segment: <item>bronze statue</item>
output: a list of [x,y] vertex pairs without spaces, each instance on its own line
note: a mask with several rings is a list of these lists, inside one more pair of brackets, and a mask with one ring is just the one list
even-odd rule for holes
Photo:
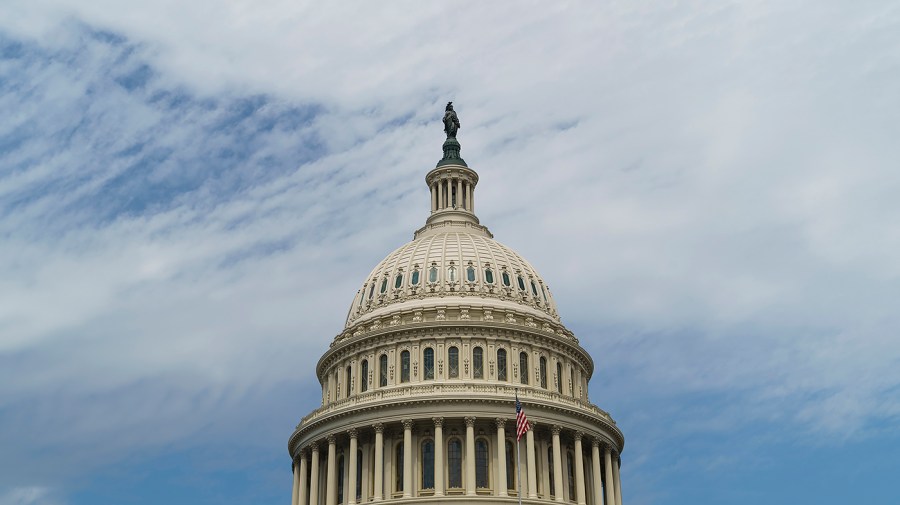
[[445,109],[445,114],[443,118],[444,130],[447,135],[447,138],[455,138],[457,132],[460,127],[460,122],[453,108],[452,102],[449,101]]

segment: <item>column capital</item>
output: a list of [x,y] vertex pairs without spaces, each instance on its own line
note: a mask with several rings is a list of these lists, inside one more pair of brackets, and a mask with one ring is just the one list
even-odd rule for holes
[[380,434],[384,432],[384,425],[381,423],[377,423],[373,425],[373,427],[375,432]]
[[506,419],[501,417],[498,417],[494,419],[496,426],[498,429],[505,428],[505,425],[507,421]]
[[466,427],[469,428],[474,426],[476,419],[476,417],[472,416],[466,416],[464,419]]
[[413,420],[411,419],[402,419],[401,422],[403,426],[404,430],[411,430],[413,425]]
[[603,446],[603,444],[600,438],[595,437],[591,439],[592,447],[598,447],[598,448]]
[[357,439],[358,437],[358,431],[356,428],[352,428],[348,430],[347,429],[347,433],[351,439]]
[[326,436],[326,439],[329,445],[335,445],[336,443],[336,437],[334,434],[330,434]]
[[317,442],[313,442],[308,445],[308,446],[310,449],[311,453],[317,453],[319,450],[319,445]]
[[442,417],[433,417],[432,420],[434,423],[435,427],[441,427],[443,426],[444,418]]
[[298,459],[305,459],[307,455],[308,449],[307,451],[307,447],[302,447],[304,448],[301,448],[298,455]]
[[583,439],[584,433],[583,432],[579,430],[574,432],[574,439],[575,441],[579,441]]
[[560,434],[561,428],[559,425],[552,425],[551,428],[551,433],[553,436],[557,436]]

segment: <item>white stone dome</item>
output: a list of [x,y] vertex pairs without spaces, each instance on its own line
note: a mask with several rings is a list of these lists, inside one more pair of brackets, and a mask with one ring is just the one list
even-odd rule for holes
[[531,264],[514,251],[493,239],[480,227],[471,229],[464,226],[445,227],[459,230],[422,233],[414,240],[393,251],[372,270],[355,296],[347,318],[347,326],[379,316],[385,312],[409,306],[450,305],[472,305],[489,298],[491,304],[515,304],[517,309],[557,321],[559,319],[554,301],[547,285]]

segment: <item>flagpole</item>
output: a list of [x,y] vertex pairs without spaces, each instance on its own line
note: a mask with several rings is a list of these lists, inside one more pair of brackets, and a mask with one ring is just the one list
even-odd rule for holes
[[[518,501],[519,505],[522,505],[522,492],[521,469],[521,457],[520,442],[520,438],[518,434],[518,425],[516,428],[516,436],[517,442],[516,446],[517,460],[517,471],[518,493]],[[518,388],[516,388],[516,400],[518,403]]]

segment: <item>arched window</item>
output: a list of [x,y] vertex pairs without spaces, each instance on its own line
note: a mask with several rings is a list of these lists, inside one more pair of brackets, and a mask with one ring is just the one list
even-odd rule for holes
[[557,362],[556,365],[557,374],[556,372],[557,380],[557,392],[562,395],[562,384],[563,380],[562,373],[562,366],[560,362]]
[[368,361],[364,359],[361,363],[360,384],[360,388],[361,392],[366,392],[368,388],[368,377],[369,373],[368,368]]
[[520,379],[522,384],[529,384],[529,375],[528,360],[528,356],[526,352],[520,352],[520,361],[519,365],[520,371]]
[[386,277],[384,277],[380,288],[380,293],[382,294],[386,292],[387,290],[388,278]]
[[475,440],[476,486],[478,488],[489,488],[489,475],[488,471],[489,459],[488,443],[485,439],[481,438]]
[[476,278],[475,269],[474,267],[470,265],[467,269],[466,276],[467,274],[467,281],[470,282],[475,282]]
[[344,455],[339,455],[337,463],[337,503],[344,503]]
[[356,477],[356,485],[355,494],[357,502],[361,499],[362,483],[362,475],[363,477],[362,468],[363,454],[361,449],[357,449],[357,454]]
[[434,380],[434,351],[431,347],[424,349],[423,358],[423,370],[424,380]]
[[373,297],[376,281],[373,279],[370,289],[368,297],[370,299]]
[[545,357],[541,356],[539,361],[540,365],[540,382],[542,388],[547,389],[547,362]]
[[422,444],[421,448],[422,450],[421,456],[422,460],[422,489],[434,489],[434,482],[435,477],[434,473],[435,459],[434,442],[430,439],[426,439]]
[[525,291],[526,289],[525,283],[523,277],[520,275],[518,275],[517,278],[519,288],[521,291]]
[[379,387],[383,387],[387,386],[388,382],[388,358],[386,354],[382,354],[379,359]]
[[459,352],[458,348],[454,346],[448,349],[448,370],[450,378],[459,378]]
[[405,383],[410,381],[410,352],[405,350],[401,352],[401,383]]
[[395,454],[395,463],[394,467],[395,471],[395,491],[400,492],[404,491],[404,442],[400,442],[396,445]]
[[574,369],[570,369],[570,371],[569,392],[570,396],[575,396],[574,392],[575,378]]
[[549,300],[548,302],[546,291],[543,285],[541,285],[541,290],[543,298],[545,303],[549,303]]
[[552,447],[548,447],[547,455],[548,467],[550,495],[551,494],[555,496],[557,492],[555,484],[555,475],[553,463],[553,452]]
[[534,295],[536,298],[538,294],[536,285],[534,281],[532,280],[530,283],[533,295]]
[[511,284],[510,276],[509,276],[508,272],[504,270],[501,275],[502,281],[504,286],[509,287]]
[[516,475],[515,470],[515,460],[514,445],[511,440],[506,440],[505,443],[506,463],[507,489],[511,490],[515,489],[515,479]]
[[493,284],[494,283],[494,279],[492,270],[490,268],[486,268],[485,267],[484,272],[485,283],[489,284]]
[[575,500],[575,487],[574,464],[573,465],[574,458],[572,452],[567,452],[567,475],[568,487],[569,499],[573,501]]
[[458,438],[451,438],[448,443],[448,488],[462,488],[462,441]]
[[352,366],[347,366],[345,375],[346,393],[346,397],[349,397],[351,395],[352,375]]
[[411,285],[415,286],[419,284],[420,276],[420,272],[417,266],[413,271],[411,275],[410,282]]
[[483,349],[480,347],[475,347],[473,350],[473,377],[478,379],[483,378],[484,374],[483,359]]
[[507,354],[506,350],[502,349],[498,349],[497,354],[497,376],[498,380],[505,381],[507,380]]
[[358,309],[361,310],[365,299],[365,286],[361,289],[360,293],[360,297],[359,300]]
[[394,285],[395,289],[399,289],[402,285],[403,275],[402,273],[398,273],[395,278],[395,281]]

